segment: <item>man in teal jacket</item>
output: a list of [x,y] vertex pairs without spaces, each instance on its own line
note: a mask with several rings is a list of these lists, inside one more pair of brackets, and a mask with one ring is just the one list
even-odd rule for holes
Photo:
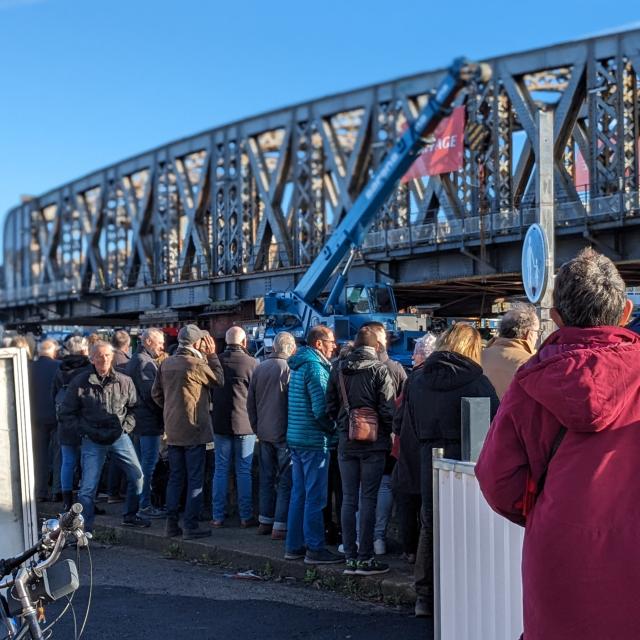
[[328,441],[335,427],[326,414],[325,394],[331,366],[330,360],[336,345],[333,333],[327,326],[319,325],[312,328],[307,335],[307,346],[302,348],[289,359],[290,375],[288,411],[287,443],[291,451],[292,467],[292,489],[288,517],[285,559],[292,560],[303,559],[306,564],[326,564],[343,562],[343,557],[327,550],[325,545],[323,512],[327,499],[328,465],[329,461]]

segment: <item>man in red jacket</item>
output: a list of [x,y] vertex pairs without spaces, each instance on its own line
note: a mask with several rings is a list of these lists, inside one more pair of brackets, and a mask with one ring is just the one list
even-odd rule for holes
[[485,498],[496,512],[525,527],[523,566],[524,640],[626,640],[638,637],[640,610],[637,603],[640,580],[640,477],[640,336],[624,329],[634,305],[626,298],[625,284],[610,259],[587,248],[560,269],[555,284],[553,318],[559,328],[544,343],[537,354],[520,369],[500,406],[475,469]]

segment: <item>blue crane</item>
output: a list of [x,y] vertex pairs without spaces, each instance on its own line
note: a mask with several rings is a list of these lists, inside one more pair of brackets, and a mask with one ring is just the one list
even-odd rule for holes
[[[491,73],[489,65],[472,63],[462,58],[454,61],[442,81],[421,112],[387,154],[348,212],[332,233],[322,250],[309,267],[295,288],[290,291],[271,291],[264,297],[264,312],[266,317],[265,346],[269,349],[273,336],[281,330],[291,331],[297,338],[303,338],[311,326],[325,324],[333,328],[338,339],[349,339],[367,321],[380,321],[391,331],[396,329],[397,309],[391,285],[373,283],[353,285],[346,288],[346,296],[342,296],[353,259],[378,211],[434,132],[439,123],[449,114],[451,105],[458,91],[472,81],[487,82]],[[336,279],[326,302],[320,303],[318,299],[346,256],[346,263]]]

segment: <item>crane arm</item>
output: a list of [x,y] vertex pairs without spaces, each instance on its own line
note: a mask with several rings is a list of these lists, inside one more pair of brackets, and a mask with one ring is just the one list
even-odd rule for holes
[[463,59],[458,59],[452,65],[436,91],[419,115],[389,152],[360,194],[350,210],[332,233],[321,252],[307,270],[294,290],[296,296],[308,304],[313,304],[328,282],[344,257],[352,248],[360,246],[377,212],[394,189],[397,183],[411,166],[428,136],[432,134],[440,122],[448,115],[450,106],[461,87],[472,80],[488,81],[491,72],[488,65],[471,63]]

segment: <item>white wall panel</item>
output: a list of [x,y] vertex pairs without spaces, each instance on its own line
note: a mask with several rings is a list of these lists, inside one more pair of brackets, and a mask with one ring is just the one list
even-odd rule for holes
[[34,475],[32,450],[27,362],[24,350],[16,348],[0,349],[0,558],[16,555],[37,542],[38,530],[34,496]]
[[473,471],[474,464],[440,459],[433,462],[439,492],[434,502],[436,571],[436,593],[439,600],[436,604],[436,629],[439,640],[516,640],[522,631],[521,553],[524,530],[494,513],[483,498]]

